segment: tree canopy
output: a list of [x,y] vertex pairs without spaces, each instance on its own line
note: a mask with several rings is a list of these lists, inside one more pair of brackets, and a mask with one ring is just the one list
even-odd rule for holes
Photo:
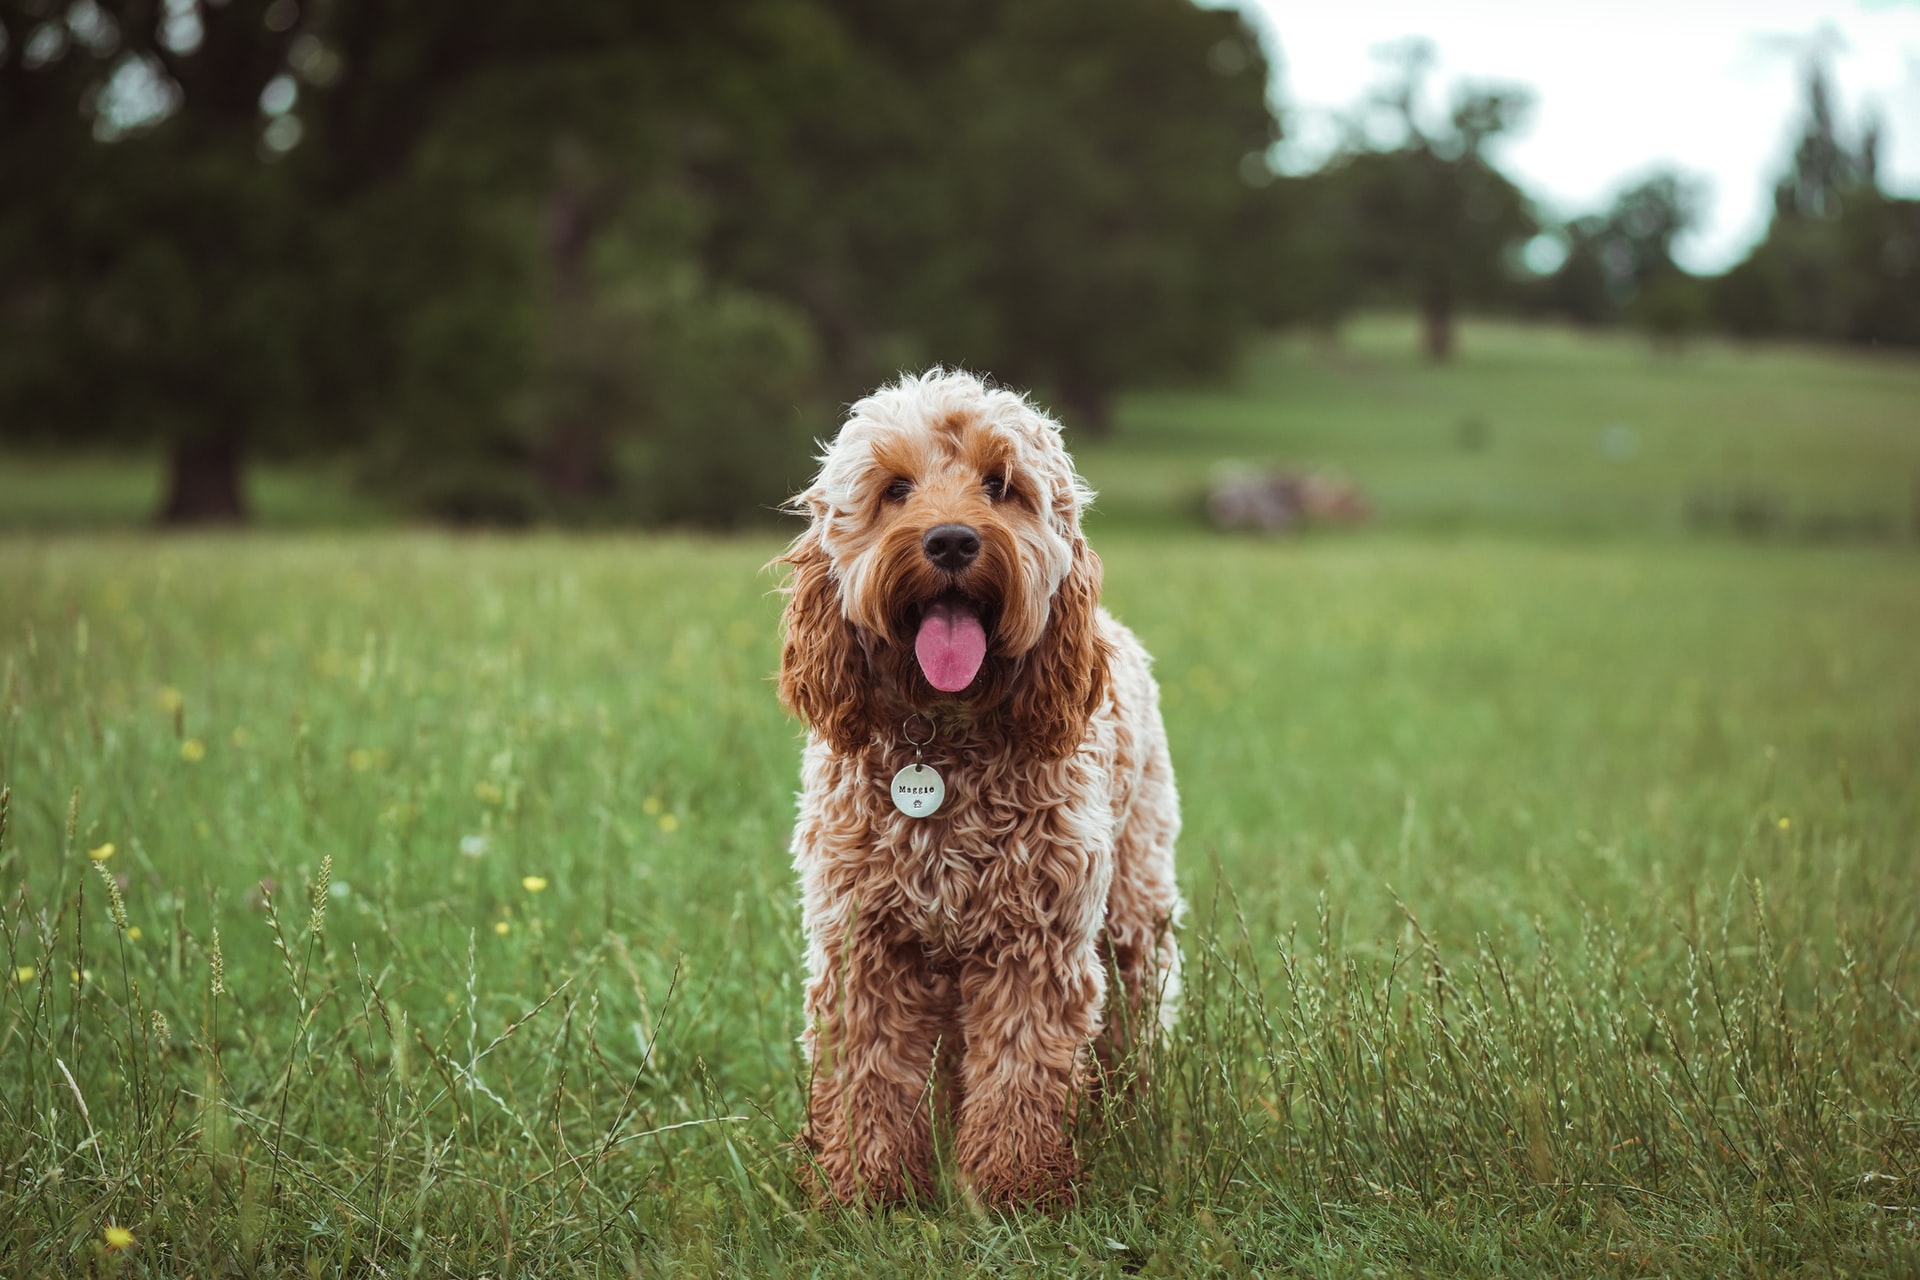
[[[1306,211],[1291,224],[1302,245],[1292,260],[1308,267],[1305,286],[1322,318],[1361,304],[1388,300],[1412,303],[1421,315],[1424,348],[1432,359],[1447,360],[1454,350],[1455,320],[1463,307],[1510,304],[1514,290],[1513,259],[1540,226],[1529,198],[1496,167],[1489,150],[1496,139],[1521,127],[1531,107],[1531,95],[1517,86],[1490,84],[1457,84],[1440,119],[1433,120],[1425,98],[1434,52],[1425,41],[1408,41],[1391,50],[1391,75],[1348,124],[1348,143],[1299,187]],[[1391,141],[1379,143],[1380,124]]]
[[1240,161],[1276,138],[1261,46],[1235,15],[1170,0],[933,0],[910,10],[858,0],[728,0],[702,5],[633,6],[608,0],[391,6],[372,0],[236,0],[209,6],[150,0],[0,0],[0,167],[34,194],[1,210],[0,421],[9,437],[111,440],[162,447],[173,461],[166,515],[181,519],[239,517],[243,459],[277,451],[355,446],[371,479],[444,516],[517,520],[568,506],[657,520],[729,521],[766,508],[793,479],[823,406],[908,363],[961,362],[1048,391],[1097,429],[1117,387],[1221,368],[1252,315],[1245,285],[1217,249],[1242,215]]
[[1765,239],[1739,264],[1712,285],[1710,304],[1721,326],[1747,337],[1783,336],[1874,344],[1920,345],[1920,201],[1892,197],[1880,189],[1878,155],[1882,142],[1882,124],[1869,115],[1850,136],[1838,119],[1824,65],[1816,58],[1808,64],[1800,134],[1788,165],[1775,188],[1774,215]]

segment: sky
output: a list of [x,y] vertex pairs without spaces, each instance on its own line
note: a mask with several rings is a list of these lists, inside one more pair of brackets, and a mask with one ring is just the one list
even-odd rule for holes
[[1866,106],[1876,106],[1882,118],[1881,186],[1897,194],[1920,197],[1920,0],[1628,0],[1577,4],[1554,0],[1245,0],[1277,67],[1274,89],[1290,134],[1275,156],[1285,172],[1310,170],[1338,140],[1338,119],[1386,77],[1380,49],[1410,35],[1432,40],[1438,57],[1429,79],[1429,105],[1437,114],[1456,81],[1496,81],[1527,85],[1536,97],[1528,126],[1493,149],[1496,161],[1554,217],[1602,211],[1618,192],[1660,166],[1676,166],[1706,182],[1703,226],[1676,245],[1676,258],[1695,271],[1723,271],[1763,236],[1770,215],[1773,183],[1784,170],[1801,122],[1806,52],[1816,40],[1826,51],[1844,138],[1855,138]]

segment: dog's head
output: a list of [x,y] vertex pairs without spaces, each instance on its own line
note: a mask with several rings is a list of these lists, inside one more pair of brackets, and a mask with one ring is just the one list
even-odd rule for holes
[[1079,530],[1080,512],[1091,496],[1062,445],[1059,426],[1019,394],[991,387],[972,375],[935,369],[882,388],[858,403],[821,460],[819,476],[791,505],[811,522],[782,559],[790,566],[780,687],[782,700],[843,753],[864,748],[886,717],[953,704],[1003,719],[1027,749],[1055,759],[1076,748],[1105,689],[1108,652],[1096,622],[1101,566]]

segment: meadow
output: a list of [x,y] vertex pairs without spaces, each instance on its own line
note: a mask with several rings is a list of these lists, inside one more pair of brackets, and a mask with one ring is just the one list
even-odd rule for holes
[[[1899,521],[1920,449],[1913,364],[1705,351],[1670,376],[1723,387],[1684,443],[1686,408],[1626,345],[1473,330],[1461,369],[1422,373],[1379,329],[1337,355],[1290,343],[1256,359],[1232,389],[1130,400],[1117,439],[1081,452],[1113,503],[1094,523],[1111,605],[1155,651],[1184,801],[1185,1011],[1154,1075],[1078,1119],[1086,1167],[1077,1208],[1061,1216],[977,1214],[959,1194],[882,1215],[819,1213],[798,1189],[789,1141],[802,1116],[798,916],[784,847],[797,783],[798,732],[774,701],[777,538],[477,537],[393,529],[155,538],[124,530],[0,539],[0,937],[0,1272],[9,1275],[1535,1275],[1907,1274],[1920,1270],[1920,663],[1920,562]],[[1378,529],[1280,542],[1210,535],[1182,516],[1211,459],[1236,448],[1334,464],[1363,479],[1383,508]],[[1824,542],[1791,519],[1758,537],[1684,535],[1687,493],[1721,481],[1734,422],[1750,422],[1747,481],[1777,488],[1788,512],[1885,513]],[[1634,456],[1600,455],[1595,434],[1632,417]],[[1491,424],[1470,450],[1454,430],[1466,412]],[[1500,425],[1549,386],[1531,428]],[[1840,425],[1812,412],[1824,384]]]

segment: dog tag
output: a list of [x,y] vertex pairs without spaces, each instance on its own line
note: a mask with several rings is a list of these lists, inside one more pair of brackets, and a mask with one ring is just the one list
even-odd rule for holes
[[917,762],[904,767],[894,776],[891,786],[892,799],[897,809],[909,817],[922,818],[930,815],[940,808],[945,792],[944,783],[937,771],[930,767]]

